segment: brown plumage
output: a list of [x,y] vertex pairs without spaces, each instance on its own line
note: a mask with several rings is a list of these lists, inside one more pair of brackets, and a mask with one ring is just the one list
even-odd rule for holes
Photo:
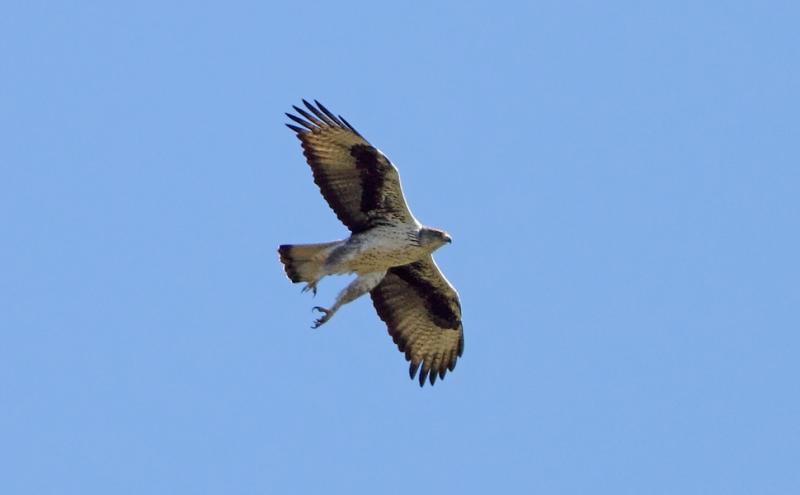
[[370,292],[373,304],[380,317],[387,325],[394,342],[410,363],[409,374],[413,380],[420,367],[419,380],[421,386],[429,376],[432,385],[438,377],[443,379],[447,371],[455,368],[458,357],[462,355],[464,346],[460,304],[456,293],[442,276],[432,257],[404,266],[391,268],[378,286]]
[[419,385],[428,381],[432,385],[455,367],[464,345],[460,303],[457,292],[442,274],[430,254],[451,240],[444,231],[421,225],[411,213],[404,198],[397,170],[385,155],[375,148],[342,117],[334,115],[318,102],[314,105],[304,100],[305,108],[293,107],[299,115],[286,114],[295,124],[286,124],[300,138],[304,154],[323,197],[352,234],[348,239],[318,244],[280,245],[279,254],[286,273],[292,282],[306,282],[305,290],[314,290],[321,277],[335,273],[357,273],[357,278],[341,292],[331,308],[315,307],[324,315],[315,322],[315,328],[327,322],[341,306],[370,291],[377,314],[386,323],[389,333],[410,364],[409,372],[412,380],[419,370]]

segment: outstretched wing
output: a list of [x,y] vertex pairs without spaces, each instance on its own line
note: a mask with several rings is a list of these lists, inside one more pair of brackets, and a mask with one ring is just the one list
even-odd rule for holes
[[387,324],[389,333],[410,364],[409,374],[413,380],[420,367],[419,382],[421,387],[429,377],[432,386],[438,378],[443,378],[448,370],[452,371],[456,365],[457,358],[462,355],[464,344],[460,302],[457,293],[439,270],[431,256],[421,261],[389,269],[381,283],[371,291],[372,300],[379,316]]
[[377,225],[416,222],[406,204],[402,191],[398,172],[389,159],[367,141],[341,116],[337,117],[315,100],[316,106],[302,100],[308,111],[294,105],[294,110],[304,118],[287,113],[288,117],[300,126],[285,124],[296,133],[301,142],[308,163],[312,169],[315,183],[319,186],[322,194],[339,219],[354,233],[362,232]]

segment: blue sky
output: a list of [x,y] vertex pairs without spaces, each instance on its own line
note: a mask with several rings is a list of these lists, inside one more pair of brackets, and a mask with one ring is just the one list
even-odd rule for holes
[[[799,231],[800,9],[792,2],[459,2],[428,3],[264,2],[8,3],[0,17],[0,260],[0,491],[6,494],[341,493],[434,493],[783,494],[800,492]],[[366,298],[349,304],[319,331],[310,330],[313,304],[330,304],[346,278],[325,279],[315,300],[285,279],[275,252],[279,243],[333,240],[347,234],[319,195],[283,113],[302,98],[316,98],[345,117],[398,165],[410,204],[420,221],[447,229],[455,240],[435,257],[462,297],[467,348],[457,370],[435,386],[419,389]]]

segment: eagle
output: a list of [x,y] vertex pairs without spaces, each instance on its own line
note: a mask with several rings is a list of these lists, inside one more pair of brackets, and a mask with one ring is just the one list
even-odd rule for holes
[[326,323],[344,305],[369,292],[377,314],[386,325],[394,342],[410,363],[409,374],[413,381],[419,370],[419,383],[422,387],[427,380],[433,384],[455,368],[457,360],[463,353],[464,342],[459,295],[432,259],[432,252],[451,241],[451,237],[443,230],[422,225],[412,214],[403,195],[398,170],[384,154],[371,144],[345,119],[332,113],[315,99],[314,104],[302,99],[305,109],[293,105],[296,114],[285,113],[292,122],[286,124],[300,140],[305,157],[323,197],[339,219],[350,230],[348,239],[312,244],[285,244],[279,246],[278,253],[286,274],[293,283],[305,283],[303,290],[316,294],[318,282],[325,276],[335,274],[355,274],[356,278],[340,292],[331,308],[313,307],[321,314],[311,328],[317,328]]

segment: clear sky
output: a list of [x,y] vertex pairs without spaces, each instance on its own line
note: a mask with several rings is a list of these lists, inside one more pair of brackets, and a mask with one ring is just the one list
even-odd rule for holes
[[[0,19],[0,486],[2,494],[527,493],[578,494],[800,494],[800,266],[800,9],[795,2],[325,2],[13,2],[4,5]],[[461,295],[467,348],[455,371],[433,387],[418,388],[367,297],[353,302],[317,331],[311,330],[314,304],[329,305],[348,278],[325,279],[315,299],[285,278],[275,251],[280,243],[333,240],[347,234],[322,199],[283,114],[302,98],[317,99],[345,117],[398,165],[410,205],[421,222],[447,229],[455,239],[435,256]]]

